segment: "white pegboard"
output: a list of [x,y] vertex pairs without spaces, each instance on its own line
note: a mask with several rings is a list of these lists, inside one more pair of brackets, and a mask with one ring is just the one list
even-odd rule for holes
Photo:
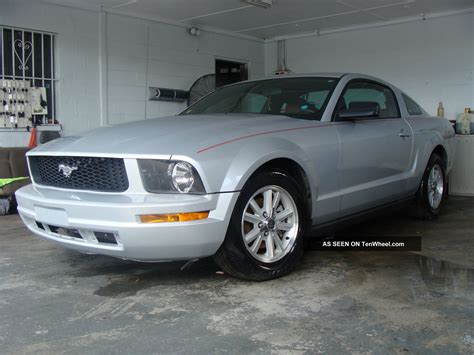
[[1,104],[0,111],[0,128],[24,128],[32,125],[32,90],[29,80],[0,80],[0,100]]

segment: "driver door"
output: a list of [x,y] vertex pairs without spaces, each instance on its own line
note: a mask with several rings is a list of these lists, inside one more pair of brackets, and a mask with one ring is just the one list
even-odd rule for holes
[[[404,182],[409,172],[411,159],[413,136],[411,128],[401,116],[397,100],[393,91],[388,86],[369,80],[357,79],[349,82],[340,97],[334,117],[335,121],[341,123],[335,124],[341,143],[341,153],[338,168],[341,193],[341,216],[353,214],[394,201],[405,196],[406,192]],[[338,119],[338,111],[366,105],[373,105],[377,103],[379,110],[378,117],[362,119],[355,119],[351,121],[342,121]]]

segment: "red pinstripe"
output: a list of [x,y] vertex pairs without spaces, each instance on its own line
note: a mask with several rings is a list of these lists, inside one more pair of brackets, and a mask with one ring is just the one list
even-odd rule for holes
[[[331,122],[330,123],[300,127],[282,129],[262,132],[247,135],[239,137],[229,140],[218,143],[201,149],[197,151],[198,154],[212,149],[220,146],[235,142],[241,140],[254,137],[259,136],[275,133],[293,131],[307,129],[323,127],[327,127],[332,125],[335,123]],[[346,124],[346,122],[342,123],[336,123],[339,124]]]

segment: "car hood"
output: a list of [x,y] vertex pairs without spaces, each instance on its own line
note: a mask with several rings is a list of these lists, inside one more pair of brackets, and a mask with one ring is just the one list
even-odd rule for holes
[[34,155],[46,153],[63,154],[69,153],[75,155],[84,154],[125,155],[143,154],[156,155],[182,155],[193,154],[205,148],[238,138],[275,130],[285,129],[305,125],[314,124],[314,121],[300,120],[283,116],[262,115],[254,114],[211,114],[209,115],[184,115],[153,119],[107,127],[98,128],[80,137],[65,137],[40,146],[30,153]]

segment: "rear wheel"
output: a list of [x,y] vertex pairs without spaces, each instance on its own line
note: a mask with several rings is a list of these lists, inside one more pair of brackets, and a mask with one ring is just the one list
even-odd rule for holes
[[263,172],[251,178],[242,190],[233,212],[225,240],[223,244],[214,257],[219,266],[226,272],[232,275],[246,280],[261,281],[280,277],[290,272],[296,265],[303,254],[302,241],[304,226],[304,206],[296,181],[282,171],[272,171],[270,172]]
[[432,154],[425,171],[417,194],[416,203],[417,216],[422,219],[432,220],[438,216],[446,198],[447,192],[447,180],[443,161],[440,156],[436,154]]

